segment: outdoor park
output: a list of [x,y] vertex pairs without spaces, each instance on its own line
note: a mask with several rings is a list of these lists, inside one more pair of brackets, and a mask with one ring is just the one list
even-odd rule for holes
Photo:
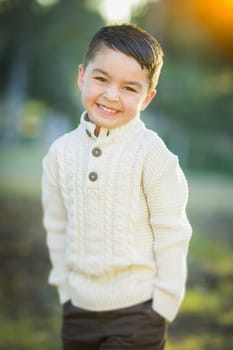
[[1,266],[0,279],[0,349],[5,350],[61,350],[60,338],[61,312],[56,290],[47,284],[50,265],[45,241],[46,237],[42,224],[42,212],[40,195],[41,161],[55,137],[77,126],[82,108],[76,82],[77,68],[82,59],[86,44],[96,29],[108,22],[122,20],[137,23],[156,36],[164,49],[165,59],[156,97],[150,106],[142,116],[143,121],[162,136],[170,149],[178,155],[189,184],[190,195],[188,207],[188,215],[193,228],[188,264],[187,292],[179,315],[169,327],[167,350],[233,350],[233,276],[232,272],[233,224],[233,162],[232,158],[233,136],[233,45],[232,37],[233,1],[229,0],[190,0],[130,1],[125,13],[118,13],[113,1],[43,0],[0,0],[0,145],[0,262]]

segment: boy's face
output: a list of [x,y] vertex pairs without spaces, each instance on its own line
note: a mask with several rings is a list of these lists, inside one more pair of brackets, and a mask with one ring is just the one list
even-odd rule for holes
[[97,136],[101,127],[109,129],[118,127],[130,121],[141,111],[145,109],[155,95],[155,91],[148,92],[149,83],[148,80],[148,71],[144,68],[143,70],[135,59],[120,52],[103,46],[97,53],[94,59],[89,62],[85,70],[81,64],[79,68],[78,85],[82,93],[82,101],[85,109],[87,110],[89,118],[96,126],[96,134]]

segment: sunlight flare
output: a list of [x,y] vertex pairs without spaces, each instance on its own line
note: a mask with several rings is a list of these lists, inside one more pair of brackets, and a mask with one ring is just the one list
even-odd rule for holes
[[121,0],[104,0],[101,7],[101,12],[108,22],[119,21],[129,21],[131,16],[132,9],[137,6],[144,1],[140,0],[127,0],[129,1]]

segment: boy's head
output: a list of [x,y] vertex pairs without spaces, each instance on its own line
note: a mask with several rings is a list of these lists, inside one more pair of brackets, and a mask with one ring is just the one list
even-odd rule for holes
[[82,99],[83,105],[88,114],[90,120],[96,125],[95,133],[97,136],[101,128],[112,129],[128,123],[147,107],[156,94],[155,90],[163,60],[162,59],[163,53],[157,41],[149,34],[143,30],[133,25],[123,24],[103,27],[93,37],[88,47],[83,64],[79,65],[78,84],[82,94]]
[[93,37],[87,49],[84,59],[83,67],[86,68],[89,62],[93,60],[100,49],[104,46],[111,49],[120,51],[126,55],[135,59],[141,67],[142,69],[146,68],[148,72],[148,76],[149,90],[152,90],[156,87],[162,66],[163,62],[163,52],[159,44],[156,39],[144,30],[132,24],[120,24],[118,25],[111,25],[100,28]]

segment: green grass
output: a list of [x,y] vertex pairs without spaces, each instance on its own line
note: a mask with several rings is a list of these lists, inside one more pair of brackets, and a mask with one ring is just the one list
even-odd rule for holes
[[211,239],[210,234],[203,232],[197,231],[199,232],[194,232],[191,242],[190,248],[190,252],[192,256],[192,259],[198,260],[202,261],[204,257],[205,264],[208,268],[213,270],[217,273],[230,273],[232,270],[232,246],[228,244],[228,239],[231,240],[226,238],[222,241],[220,236],[219,241],[215,239]]
[[166,350],[202,350],[200,349],[207,350],[231,350],[233,345],[232,341],[228,339],[224,339],[218,334],[208,335],[210,334],[203,334],[198,336],[194,335],[190,335],[189,338],[183,339],[175,340],[171,343],[169,340],[167,345]]
[[[60,324],[57,318],[48,318],[43,320],[43,323],[35,319],[24,317],[26,318],[20,318],[14,321],[12,319],[8,319],[0,320],[1,324],[0,331],[0,348],[3,350],[40,350],[44,349],[49,350],[58,350],[58,344],[56,339],[59,337],[58,328],[59,330]],[[48,333],[48,329],[50,330]]]

